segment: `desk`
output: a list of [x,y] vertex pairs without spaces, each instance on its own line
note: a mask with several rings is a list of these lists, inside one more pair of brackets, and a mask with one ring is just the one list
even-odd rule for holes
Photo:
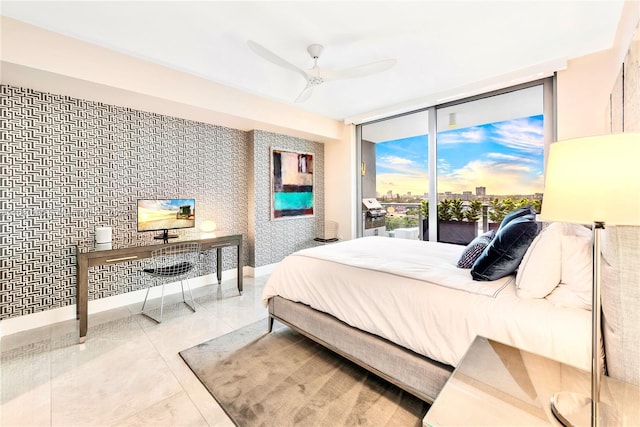
[[[449,378],[423,420],[423,427],[448,426],[549,426],[561,426],[551,411],[550,398],[556,392],[567,391],[590,394],[590,373],[547,358],[481,337],[476,337],[465,356]],[[613,426],[638,425],[640,421],[640,388],[603,375],[601,385],[601,401],[615,408],[620,419]]]
[[217,249],[217,275],[218,283],[221,283],[222,267],[222,247],[237,246],[237,290],[242,294],[243,286],[243,279],[242,270],[243,266],[242,245],[242,235],[227,235],[217,237],[205,238],[193,238],[189,237],[168,243],[140,242],[113,248],[104,250],[96,249],[92,244],[90,248],[76,246],[77,304],[77,319],[79,319],[79,334],[81,343],[85,341],[88,327],[88,272],[90,267],[107,265],[149,258],[154,250],[177,243],[199,242],[202,250]]

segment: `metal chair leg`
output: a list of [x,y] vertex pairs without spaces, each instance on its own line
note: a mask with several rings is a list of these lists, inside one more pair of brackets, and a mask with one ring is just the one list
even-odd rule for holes
[[161,323],[163,318],[164,297],[165,286],[164,282],[162,285],[161,297],[160,310],[160,321],[159,319],[158,323]]
[[148,286],[147,289],[145,297],[141,311],[145,312],[144,311],[144,308],[146,304],[150,289],[151,286]]
[[[183,300],[186,305],[194,312],[196,311],[194,298],[193,297],[191,289],[189,282],[189,279],[186,279],[187,288],[190,296],[191,301],[191,305],[189,305],[186,301],[184,297],[184,291],[183,294]],[[181,284],[182,286],[182,282],[181,280]]]
[[[141,314],[157,323],[161,323],[162,319],[162,309],[163,305],[160,306],[160,320],[157,319],[144,311],[144,308],[146,304],[151,286],[150,285],[147,289],[147,290],[141,311]],[[164,283],[162,286],[162,299],[164,296]]]

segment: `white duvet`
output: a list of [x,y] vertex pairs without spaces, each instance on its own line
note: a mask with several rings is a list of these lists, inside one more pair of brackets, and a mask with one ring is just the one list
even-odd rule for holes
[[456,245],[379,237],[367,237],[295,252],[283,260],[271,275],[263,291],[263,302],[276,295],[306,304],[320,311],[328,313],[350,325],[380,336],[435,360],[454,366],[459,363],[475,336],[480,335],[587,370],[590,366],[591,312],[583,309],[561,308],[544,299],[521,299],[516,294],[512,276],[492,283],[472,281],[468,269],[458,269],[455,265],[464,247]]

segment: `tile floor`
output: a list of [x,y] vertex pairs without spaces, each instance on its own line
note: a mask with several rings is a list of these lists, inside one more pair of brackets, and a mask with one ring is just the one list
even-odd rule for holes
[[7,336],[0,341],[0,426],[229,426],[233,424],[179,356],[178,352],[266,317],[267,311],[262,304],[261,295],[267,276],[245,279],[243,296],[238,296],[234,279],[223,281],[221,298],[217,294],[217,284],[194,289],[197,311],[193,314],[176,295],[165,301],[163,324],[157,324],[140,314],[141,303],[90,315],[87,342],[78,345],[78,325],[74,320]]

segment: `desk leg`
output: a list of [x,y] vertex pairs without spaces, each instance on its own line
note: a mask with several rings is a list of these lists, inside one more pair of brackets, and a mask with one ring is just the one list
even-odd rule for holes
[[222,279],[222,249],[223,248],[220,247],[216,248],[216,270],[218,286],[217,287],[217,299],[221,299],[223,295],[222,292],[221,277]]
[[216,248],[216,259],[217,277],[218,285],[221,285],[222,273],[222,249],[223,248],[220,247]]
[[87,259],[77,254],[77,269],[76,273],[77,277],[76,304],[77,319],[79,319],[79,335],[80,343],[85,342],[87,333],[88,325],[88,263]]
[[238,244],[237,259],[237,285],[240,296],[243,290],[243,264],[244,266],[243,258],[242,241],[242,237],[241,237]]

